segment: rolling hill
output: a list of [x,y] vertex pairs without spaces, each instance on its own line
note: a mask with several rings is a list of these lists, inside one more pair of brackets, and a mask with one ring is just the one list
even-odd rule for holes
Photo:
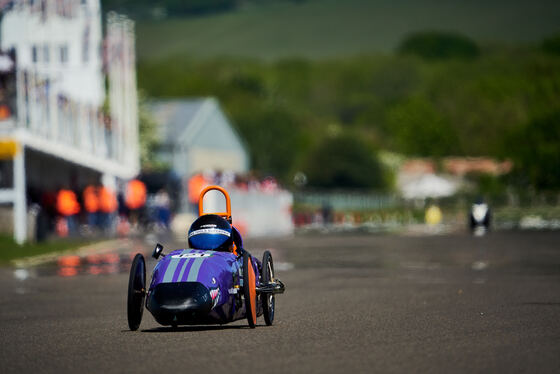
[[219,56],[255,57],[270,60],[292,57],[317,59],[376,53],[390,53],[407,33],[422,30],[443,30],[460,32],[486,45],[494,43],[506,44],[533,43],[538,42],[545,36],[560,32],[560,1],[500,0],[489,1],[477,0],[402,0],[392,1],[370,0],[308,0],[299,2],[248,3],[232,11],[218,14],[185,18],[169,18],[157,21],[137,20],[137,48],[138,58],[144,61],[164,58],[175,55],[187,55],[198,58],[207,58]]

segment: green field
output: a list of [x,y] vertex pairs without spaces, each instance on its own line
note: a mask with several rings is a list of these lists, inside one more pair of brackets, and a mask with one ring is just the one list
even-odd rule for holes
[[91,244],[91,240],[87,241],[82,239],[70,239],[66,240],[58,239],[54,239],[46,242],[38,243],[26,243],[21,246],[17,245],[11,237],[1,233],[0,238],[0,266],[16,259],[33,256],[43,255],[55,252],[68,251],[75,250],[86,245]]
[[398,0],[394,1],[368,0],[309,0],[300,2],[285,2],[257,5],[251,3],[234,11],[215,15],[178,19],[170,18],[159,21],[137,21],[137,50],[139,61],[159,59],[180,54],[201,58],[221,56],[238,56],[271,59],[298,57],[317,59],[352,55],[391,52],[407,33],[422,30],[443,30],[460,32],[486,45],[496,42],[502,44],[537,43],[545,36],[560,32],[560,1],[502,0],[489,1],[477,0]]

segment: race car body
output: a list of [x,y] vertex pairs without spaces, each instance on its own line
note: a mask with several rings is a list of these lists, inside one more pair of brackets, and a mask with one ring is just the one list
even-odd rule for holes
[[[230,253],[189,249],[172,251],[163,260],[158,263],[153,272],[152,281],[147,294],[147,308],[161,325],[213,323],[223,324],[240,319],[245,317],[244,305],[241,299],[242,262],[242,258]],[[260,264],[254,258],[252,266],[256,269],[260,268]],[[257,316],[262,315],[262,307],[257,304]],[[260,274],[256,278],[255,288],[259,287]]]
[[[255,327],[257,317],[263,315],[267,325],[271,325],[274,318],[275,294],[283,293],[285,288],[282,282],[274,278],[274,269],[271,253],[265,250],[262,262],[251,256],[242,246],[242,241],[238,231],[222,218],[214,214],[201,214],[189,231],[189,244],[205,247],[174,250],[167,255],[163,254],[163,246],[158,243],[151,256],[160,260],[153,269],[151,281],[147,290],[145,260],[141,254],[137,254],[132,264],[129,283],[127,311],[130,330],[137,330],[140,324],[145,300],[146,307],[158,323],[171,326],[201,324],[223,324],[246,318],[250,327]],[[222,214],[230,217],[229,197],[226,191],[217,186],[210,186],[202,192],[200,201],[208,190],[217,189],[225,195],[227,204],[227,212]]]

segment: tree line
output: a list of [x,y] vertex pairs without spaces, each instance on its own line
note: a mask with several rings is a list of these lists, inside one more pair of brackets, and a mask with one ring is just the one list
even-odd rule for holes
[[216,96],[249,146],[253,167],[262,174],[274,174],[289,183],[296,172],[302,171],[308,176],[310,185],[325,187],[384,188],[390,183],[376,156],[378,150],[388,150],[408,156],[430,157],[457,156],[488,156],[513,159],[516,166],[513,180],[520,185],[531,185],[538,189],[559,189],[560,182],[560,103],[560,44],[557,37],[548,38],[539,46],[507,46],[481,47],[468,38],[457,34],[422,32],[406,37],[393,55],[367,55],[341,59],[319,60],[291,59],[269,62],[240,58],[218,58],[202,61],[185,54],[157,61],[140,62],[138,68],[139,86],[151,97]]

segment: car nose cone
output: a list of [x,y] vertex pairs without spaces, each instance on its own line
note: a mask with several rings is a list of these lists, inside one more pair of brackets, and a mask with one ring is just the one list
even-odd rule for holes
[[197,318],[203,317],[209,313],[212,307],[212,301],[209,290],[200,282],[176,282],[174,283],[160,283],[151,292],[148,299],[147,306],[152,314],[161,324],[166,325],[172,324],[176,322],[183,324],[195,323]]

